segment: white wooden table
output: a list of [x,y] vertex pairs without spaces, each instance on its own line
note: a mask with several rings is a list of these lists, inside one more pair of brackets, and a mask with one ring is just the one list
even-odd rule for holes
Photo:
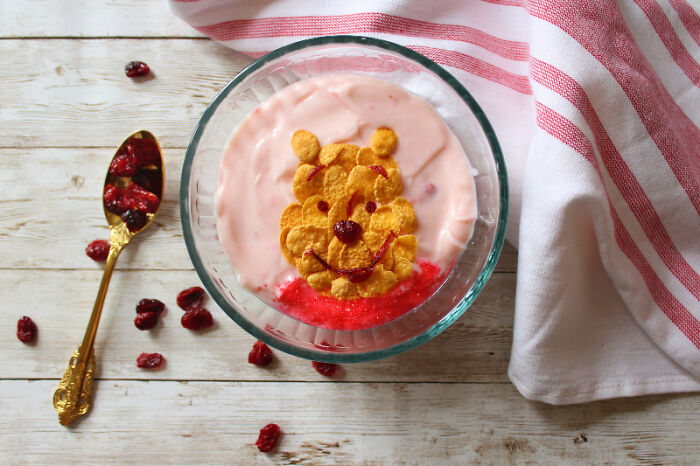
[[[0,0],[0,293],[3,317],[0,324],[0,464],[78,463],[165,463],[310,464],[561,463],[696,463],[700,452],[700,395],[660,396],[617,400],[570,407],[553,407],[524,400],[507,380],[506,372],[511,340],[517,256],[513,247],[506,247],[493,278],[469,312],[438,338],[408,353],[387,360],[343,367],[342,374],[331,382],[315,372],[308,362],[277,352],[274,366],[264,370],[247,364],[246,355],[254,341],[210,301],[217,327],[203,335],[182,329],[174,296],[181,288],[199,284],[183,243],[178,214],[178,184],[185,147],[199,117],[212,98],[250,60],[202,37],[172,16],[161,1],[153,0],[35,0],[31,2]],[[85,256],[84,247],[91,239],[108,237],[100,203],[102,179],[113,150],[125,136],[137,128],[155,132],[165,150],[167,170],[164,204],[155,225],[124,251],[113,277],[96,344],[98,371],[91,413],[68,429],[59,425],[51,401],[53,391],[84,331],[102,269]],[[133,328],[134,306],[142,296],[162,299],[169,309],[156,329],[145,333]],[[272,421],[280,424],[285,434],[275,454],[263,455],[253,446],[259,428]],[[29,314],[39,326],[38,344],[28,347],[15,338],[16,320]],[[133,361],[142,350],[164,353],[168,367],[152,373],[136,368]],[[137,83],[123,76],[124,63],[136,59],[147,61],[156,77]]]

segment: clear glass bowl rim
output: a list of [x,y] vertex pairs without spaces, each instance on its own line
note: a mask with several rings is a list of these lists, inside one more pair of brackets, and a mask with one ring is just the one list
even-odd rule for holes
[[[508,210],[508,186],[506,169],[501,149],[493,128],[479,104],[461,83],[442,67],[428,58],[404,46],[385,40],[361,36],[335,35],[305,39],[279,48],[257,59],[243,70],[223,88],[204,112],[194,131],[186,152],[181,176],[180,195],[180,212],[183,235],[190,258],[201,281],[214,300],[229,317],[252,336],[275,348],[295,356],[311,360],[338,363],[349,363],[370,361],[396,355],[413,348],[437,336],[461,316],[475,300],[493,272],[504,242]],[[193,162],[199,141],[209,120],[219,105],[232,90],[247,77],[265,64],[286,54],[301,49],[330,44],[356,44],[384,49],[401,55],[420,64],[440,77],[464,100],[477,119],[489,143],[498,173],[500,203],[496,235],[485,263],[474,284],[460,301],[441,319],[423,333],[400,343],[383,349],[360,353],[319,352],[299,347],[277,339],[272,335],[260,329],[250,322],[223,296],[207,273],[197,251],[190,221],[190,207],[189,184]]]

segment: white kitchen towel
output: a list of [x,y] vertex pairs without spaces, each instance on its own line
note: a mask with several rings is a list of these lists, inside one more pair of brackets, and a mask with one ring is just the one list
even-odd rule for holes
[[558,405],[620,396],[700,390],[700,123],[700,17],[696,6],[678,0],[571,1],[567,0],[375,0],[267,0],[169,0],[173,12],[202,33],[238,51],[256,56],[302,38],[335,34],[365,35],[394,41],[418,51],[450,70],[470,90],[495,128],[505,156],[511,190],[511,205],[507,237],[519,250],[514,336],[509,376],[523,396]]

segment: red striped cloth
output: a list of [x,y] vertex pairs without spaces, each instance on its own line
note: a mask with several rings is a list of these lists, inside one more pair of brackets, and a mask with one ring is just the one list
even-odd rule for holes
[[510,178],[512,207],[507,237],[519,250],[514,337],[509,376],[524,396],[552,403],[572,403],[612,397],[700,389],[700,128],[700,17],[696,8],[681,0],[636,0],[617,3],[561,0],[401,1],[392,0],[318,1],[170,0],[174,13],[211,38],[253,57],[293,41],[320,35],[353,34],[377,37],[404,44],[444,66],[466,85],[491,119],[503,147]]

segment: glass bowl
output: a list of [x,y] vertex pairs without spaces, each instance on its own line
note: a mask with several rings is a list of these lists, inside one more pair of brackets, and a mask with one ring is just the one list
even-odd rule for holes
[[[368,361],[391,356],[415,347],[439,334],[461,316],[477,297],[493,271],[503,244],[508,204],[506,172],[499,144],[490,123],[474,98],[453,76],[431,60],[407,48],[387,41],[358,36],[327,36],[300,41],[273,51],[254,62],[232,80],[217,96],[203,114],[187,149],[181,178],[180,199],[182,225],[185,241],[194,266],[206,289],[224,312],[247,332],[273,347],[299,357],[320,361],[342,363]],[[299,80],[329,73],[351,73],[368,75],[390,81],[427,100],[450,126],[464,148],[473,169],[478,210],[472,237],[445,283],[423,304],[399,318],[380,326],[361,330],[334,330],[315,327],[299,321],[268,305],[240,285],[217,237],[214,197],[223,150],[233,130],[249,112],[279,89]]]

